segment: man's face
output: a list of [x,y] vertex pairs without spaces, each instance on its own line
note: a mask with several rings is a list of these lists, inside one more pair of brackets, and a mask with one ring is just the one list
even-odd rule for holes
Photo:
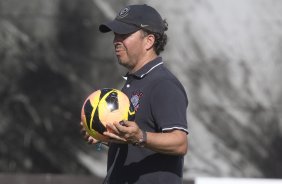
[[144,54],[145,50],[145,38],[141,30],[138,31],[130,34],[119,34],[115,33],[115,35],[113,43],[115,47],[115,52],[118,60],[120,64],[124,66],[130,70],[133,70],[137,65],[140,60]]

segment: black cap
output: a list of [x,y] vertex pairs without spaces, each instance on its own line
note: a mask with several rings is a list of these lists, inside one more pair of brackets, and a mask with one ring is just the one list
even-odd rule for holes
[[143,29],[157,33],[164,33],[165,29],[165,24],[164,26],[163,20],[159,13],[152,7],[145,4],[143,5],[131,5],[124,8],[119,12],[115,19],[109,22],[100,25],[99,28],[100,32],[104,33],[112,31],[119,34],[125,34],[132,33],[140,29]]

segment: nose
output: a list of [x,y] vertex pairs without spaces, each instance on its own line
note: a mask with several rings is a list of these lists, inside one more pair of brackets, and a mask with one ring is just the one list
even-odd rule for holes
[[116,34],[115,32],[114,37],[113,43],[122,42],[123,40],[123,39],[122,35],[118,34]]

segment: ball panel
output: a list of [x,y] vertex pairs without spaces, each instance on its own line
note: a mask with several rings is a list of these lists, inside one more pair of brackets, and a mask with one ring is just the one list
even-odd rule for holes
[[[126,95],[125,95],[121,92],[119,90],[113,89],[107,89],[103,92],[105,92],[104,96],[101,99],[99,105],[99,115],[101,122],[107,123],[111,123],[120,121],[126,119],[127,119],[127,109],[129,101]],[[126,102],[127,99],[127,104]]]
[[100,117],[99,110],[101,107],[98,105],[95,111],[94,116],[92,122],[92,130],[94,130],[100,133],[101,134],[106,131],[106,125],[103,123],[102,122],[99,117]]
[[105,101],[107,104],[108,110],[111,112],[119,109],[119,100],[117,95],[118,95],[116,91],[113,90],[111,91],[106,95],[105,96]]
[[86,118],[87,117],[83,116],[82,117],[83,127],[84,125],[85,129],[89,135],[98,140],[105,141],[109,140],[107,139],[109,138],[92,129],[90,130],[86,124]]
[[84,111],[85,117],[86,127],[89,129],[91,129],[92,125],[92,122],[94,109],[89,99],[88,99],[85,104],[83,109]]

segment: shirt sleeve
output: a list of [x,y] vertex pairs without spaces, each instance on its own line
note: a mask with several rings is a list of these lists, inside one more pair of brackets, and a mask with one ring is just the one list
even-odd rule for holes
[[188,128],[187,117],[186,113],[188,105],[188,101],[186,93],[182,85],[178,81],[165,79],[159,82],[152,90],[152,95],[150,99],[151,103],[151,108],[154,120],[159,127],[163,132],[172,130],[177,129],[184,131],[188,134]]

